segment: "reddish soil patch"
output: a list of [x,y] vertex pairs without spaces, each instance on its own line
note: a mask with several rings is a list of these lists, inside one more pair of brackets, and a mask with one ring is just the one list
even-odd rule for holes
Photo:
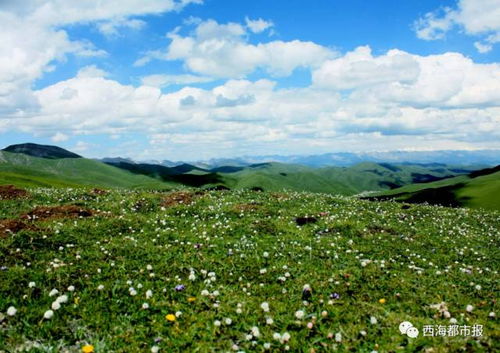
[[40,206],[35,208],[21,217],[31,220],[40,219],[67,218],[72,218],[89,217],[93,215],[92,211],[78,206],[72,205],[66,205],[62,206]]
[[92,194],[97,195],[105,195],[109,193],[108,191],[102,189],[96,188],[94,188],[91,192]]
[[28,196],[28,192],[24,189],[18,188],[13,185],[0,185],[0,200],[14,199],[23,198]]
[[187,205],[191,204],[193,201],[195,196],[199,196],[190,192],[186,192],[180,191],[178,192],[172,192],[166,195],[162,200],[161,205],[167,207],[172,207],[180,204]]
[[28,225],[23,222],[19,220],[10,219],[6,219],[4,220],[0,220],[0,237],[7,237],[9,234],[16,233],[24,229],[26,229],[30,228]]

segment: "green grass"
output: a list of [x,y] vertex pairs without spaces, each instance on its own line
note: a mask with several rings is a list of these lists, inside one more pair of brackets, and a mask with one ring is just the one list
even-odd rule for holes
[[109,165],[96,161],[82,158],[52,159],[39,158],[30,156],[23,154],[0,151],[0,184],[12,184],[25,187],[39,186],[50,187],[66,187],[85,186],[125,188],[169,189],[179,184],[167,183],[142,175],[137,175]]
[[418,184],[410,185],[388,191],[377,195],[382,198],[391,197],[401,201],[426,201],[432,203],[475,208],[481,208],[495,210],[500,210],[500,172],[480,176],[473,178],[466,175],[430,183]]
[[[282,352],[333,352],[492,352],[500,350],[500,324],[489,313],[498,313],[500,212],[418,205],[405,208],[395,202],[372,202],[331,195],[295,192],[279,193],[240,191],[193,193],[191,202],[162,207],[162,199],[167,195],[156,192],[116,190],[104,195],[96,195],[84,189],[51,189],[35,188],[28,199],[0,201],[0,219],[16,219],[37,206],[76,204],[95,211],[94,217],[75,219],[64,218],[26,221],[30,228],[0,239],[0,313],[0,351],[57,352],[79,352],[84,344],[92,344],[97,352],[149,352],[154,345],[162,352]],[[399,333],[398,326],[403,321],[409,321],[422,332],[423,325],[451,325],[450,321],[430,305],[444,302],[457,325],[483,324],[483,337],[420,337],[412,339]],[[42,318],[57,297],[64,294],[69,296],[50,320]],[[314,215],[318,221],[301,227],[296,225],[295,217]],[[312,289],[312,297],[304,303],[301,292],[307,283]],[[290,333],[289,342],[276,341],[272,335]],[[181,313],[173,322],[165,320],[167,314]],[[14,316],[5,315],[11,305],[18,310]],[[305,315],[303,319],[297,319],[295,313],[301,309]],[[48,296],[52,288],[60,291],[55,297]],[[261,304],[269,303],[269,312],[264,312]],[[179,283],[186,287],[181,291],[174,290]],[[259,329],[259,335],[252,335],[253,326]],[[329,299],[332,293],[338,293],[339,299]],[[467,304],[474,306],[471,312],[466,311]]]

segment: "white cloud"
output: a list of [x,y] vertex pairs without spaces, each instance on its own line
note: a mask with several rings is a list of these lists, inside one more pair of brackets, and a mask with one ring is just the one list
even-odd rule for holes
[[420,56],[397,50],[391,50],[384,54],[377,57],[373,57],[368,47],[360,47],[355,50],[337,59],[327,61],[318,69],[313,72],[313,82],[316,87],[337,90],[354,90],[351,94],[352,98],[367,100],[374,96],[377,101],[389,102],[418,107],[430,106],[449,107],[495,106],[500,105],[500,64],[476,64],[470,59],[458,53],[447,53],[440,55]]
[[474,42],[474,45],[478,51],[478,52],[482,54],[490,52],[493,48],[493,47],[491,44],[487,43],[483,43],[479,41],[475,41],[477,42]]
[[260,18],[255,20],[252,20],[247,17],[245,19],[246,25],[250,30],[251,32],[256,33],[260,33],[274,26],[273,22],[271,21],[267,21]]
[[182,60],[187,69],[196,74],[220,78],[242,78],[259,68],[263,69],[274,76],[286,76],[291,74],[297,67],[312,68],[319,66],[323,61],[336,55],[332,50],[314,43],[296,40],[287,42],[281,41],[273,41],[265,43],[254,44],[248,43],[247,32],[243,26],[236,23],[220,24],[213,20],[199,23],[192,35],[188,36],[182,36],[175,32],[169,34],[171,42],[165,51],[151,51],[137,61],[135,65],[143,65],[154,59],[167,60]]
[[103,70],[99,68],[94,65],[89,65],[91,66],[86,66],[80,69],[77,74],[77,77],[81,78],[85,78],[85,77],[89,78],[96,77],[105,77],[109,74]]
[[100,32],[107,37],[120,37],[120,29],[128,29],[139,30],[145,27],[146,22],[138,19],[125,19],[113,19],[108,21],[104,21],[97,24],[97,27]]
[[78,23],[87,23],[96,22],[101,29],[109,34],[113,33],[117,26],[140,27],[142,21],[129,17],[179,10],[190,3],[202,3],[202,0],[153,0],[145,2],[141,0],[75,1],[55,0],[51,1],[33,0],[24,1],[0,1],[0,21],[1,25],[0,38],[0,94],[0,112],[4,115],[20,116],[19,107],[23,107],[23,115],[30,109],[36,110],[38,106],[37,98],[31,91],[32,82],[55,68],[56,63],[66,60],[68,53],[83,57],[96,56],[105,56],[106,52],[95,47],[91,42],[83,40],[76,41],[69,38],[65,30],[60,26]]
[[468,34],[480,34],[498,31],[500,30],[500,0],[460,0],[458,4],[457,17],[456,22],[463,25]]
[[54,142],[60,142],[67,141],[69,138],[69,136],[65,134],[58,132],[50,138]]
[[77,1],[55,0],[48,1],[40,0],[23,0],[25,1],[0,2],[0,9],[41,24],[50,25],[62,25],[75,23],[105,21],[115,19],[122,19],[134,16],[139,16],[151,14],[156,14],[173,11],[178,11],[190,4],[202,4],[204,0],[183,0],[179,1],[171,0],[105,0],[107,1],[95,0]]
[[204,83],[209,82],[214,80],[209,77],[203,76],[199,76],[187,74],[176,75],[158,74],[150,75],[141,78],[142,85],[157,87],[165,87],[171,85],[188,85],[198,83]]
[[461,26],[466,34],[473,36],[480,36],[484,40],[475,42],[475,46],[481,54],[488,52],[492,49],[492,45],[499,41],[500,31],[500,0],[459,0],[455,9],[449,8],[442,8],[426,14],[414,23],[416,33],[419,38],[426,40],[444,39],[445,34],[455,26]]
[[372,56],[370,47],[360,47],[340,58],[324,62],[321,67],[313,72],[313,82],[320,87],[327,87],[342,90],[387,83],[394,83],[409,84],[416,81],[419,75],[420,69],[417,61],[409,54],[405,52],[397,50],[391,50],[385,55],[377,57]]
[[418,38],[426,40],[430,40],[443,39],[446,33],[453,27],[455,20],[456,16],[456,12],[449,8],[444,8],[434,12],[430,12],[424,15],[424,17],[419,19],[414,23],[414,27]]
[[[0,130],[49,134],[54,140],[76,135],[108,134],[112,135],[141,134],[151,136],[151,148],[128,152],[132,157],[161,157],[167,150],[179,158],[200,159],[200,153],[207,153],[206,157],[230,154],[266,154],[277,151],[286,151],[290,153],[313,153],[330,149],[352,150],[445,147],[500,147],[500,103],[498,99],[498,66],[476,64],[458,54],[422,57],[399,51],[393,51],[374,58],[368,48],[359,48],[337,60],[344,60],[345,72],[325,73],[324,80],[333,77],[333,85],[329,86],[327,81],[307,87],[282,89],[271,80],[230,80],[211,89],[186,87],[170,93],[163,93],[157,88],[149,86],[135,87],[121,84],[106,77],[105,73],[94,67],[83,68],[76,77],[34,92],[41,108],[38,112],[20,119],[0,120]],[[402,61],[418,65],[417,77],[402,77],[392,74],[391,69],[401,66],[398,54],[406,58]],[[328,61],[319,71],[337,67]],[[339,88],[339,79],[345,80],[347,90]],[[390,78],[382,80],[379,70]],[[355,64],[358,60],[367,61],[362,65]]]

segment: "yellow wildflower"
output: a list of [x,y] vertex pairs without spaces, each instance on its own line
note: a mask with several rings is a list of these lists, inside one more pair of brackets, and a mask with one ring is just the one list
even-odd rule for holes
[[93,353],[94,351],[94,346],[92,345],[86,345],[82,347],[82,352],[85,353]]
[[173,314],[167,314],[165,317],[167,321],[171,321],[172,322],[176,320],[176,316]]
[[380,299],[379,300],[380,305],[381,304],[385,304],[386,303],[386,299],[382,298]]
[[190,297],[186,300],[189,302],[190,302],[190,303],[195,301],[197,299],[194,297]]

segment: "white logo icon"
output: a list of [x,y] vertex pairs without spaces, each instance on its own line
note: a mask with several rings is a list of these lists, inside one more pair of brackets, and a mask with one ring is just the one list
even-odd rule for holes
[[414,328],[413,324],[407,321],[403,321],[399,326],[399,329],[402,334],[406,334],[406,335],[411,338],[415,338],[419,335],[419,331],[415,326]]

